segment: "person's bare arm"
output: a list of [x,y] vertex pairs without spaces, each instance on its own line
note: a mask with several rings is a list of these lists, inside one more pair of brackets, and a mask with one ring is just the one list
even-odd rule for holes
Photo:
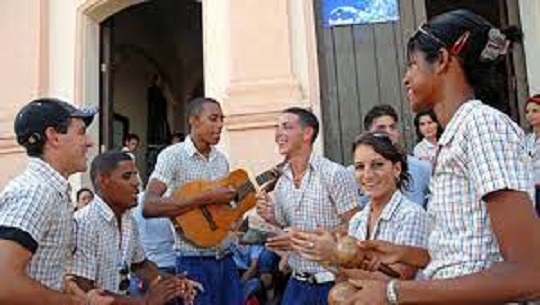
[[343,236],[347,235],[348,231],[348,224],[352,217],[361,209],[357,207],[350,210],[340,215],[341,219],[345,220],[343,224],[330,230],[330,232],[337,236]]
[[51,304],[80,305],[85,305],[85,299],[77,296],[69,295],[48,288],[27,276],[27,268],[32,256],[31,252],[15,242],[8,240],[0,240],[0,304],[21,305]]
[[[179,296],[179,287],[174,281],[163,281],[152,286],[146,295],[143,297],[134,298],[106,291],[104,294],[113,298],[111,305],[161,305],[174,298]],[[76,293],[75,290],[81,290],[82,292],[86,292],[97,289],[94,281],[81,277],[73,275],[70,275],[65,284],[70,288],[72,293]]]
[[389,264],[402,263],[418,268],[423,268],[430,262],[430,256],[428,251],[423,248],[397,244],[386,241],[378,240],[365,240],[363,241],[359,241],[358,246],[364,251],[369,254],[369,259],[376,260],[376,262],[369,264],[375,268],[381,263]]
[[243,283],[256,276],[258,271],[258,258],[252,258],[251,261],[250,265],[246,271],[242,274],[241,280]]
[[360,208],[358,207],[356,207],[340,215],[342,218],[348,222],[349,222],[354,215],[359,211],[360,211]]
[[[504,260],[494,264],[484,271],[452,279],[423,281],[406,281],[398,283],[397,288],[400,304],[498,304],[511,301],[536,299],[540,297],[540,261],[537,256],[540,251],[540,222],[534,212],[528,195],[522,192],[506,190],[492,193],[485,197],[489,211],[492,229],[498,241]],[[387,286],[383,283],[371,282],[357,283],[363,286],[362,290],[346,304],[386,304],[385,292]]]
[[153,283],[162,276],[165,276],[165,274],[161,272],[158,268],[156,264],[149,260],[145,260],[139,263],[132,264],[132,271],[137,274],[138,277],[142,279],[146,283]]
[[[346,275],[346,278],[356,280],[363,280],[365,279],[370,280],[375,280],[379,281],[388,282],[393,279],[393,278],[377,270],[373,271],[369,271],[361,269],[340,269],[340,274]],[[397,272],[400,276],[399,278],[403,280],[413,280],[418,270],[418,268],[408,265],[400,263],[396,263],[389,266],[392,270]]]
[[189,198],[162,197],[167,190],[167,185],[164,183],[156,179],[151,179],[147,187],[145,194],[143,210],[143,216],[148,218],[155,217],[175,217],[207,204],[212,204],[227,203],[233,200],[235,192],[232,188],[223,186],[193,196]]

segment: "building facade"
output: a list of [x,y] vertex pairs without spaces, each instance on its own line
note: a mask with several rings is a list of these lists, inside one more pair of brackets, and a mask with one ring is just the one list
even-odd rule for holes
[[[101,107],[101,118],[89,129],[96,144],[90,153],[90,157],[103,150],[115,148],[122,133],[131,130],[142,136],[140,155],[144,157],[155,143],[151,143],[152,117],[148,108],[150,87],[157,85],[167,113],[161,118],[167,122],[169,130],[187,132],[184,107],[187,100],[203,93],[221,102],[227,118],[220,147],[226,152],[234,167],[248,167],[255,173],[280,161],[273,142],[276,119],[282,109],[292,106],[309,107],[323,120],[322,132],[315,148],[320,152],[325,152],[335,160],[346,163],[345,148],[349,146],[349,138],[360,130],[361,115],[370,103],[364,78],[357,76],[358,84],[346,85],[348,77],[346,57],[340,61],[339,54],[359,54],[358,50],[328,53],[339,49],[346,29],[328,30],[321,25],[320,9],[322,0],[152,0],[9,0],[0,2],[0,36],[6,40],[0,55],[1,70],[0,113],[0,186],[20,171],[26,163],[24,151],[15,142],[13,131],[13,118],[21,106],[33,98],[41,96],[59,97],[79,105],[95,105]],[[512,105],[519,114],[525,96],[540,91],[540,63],[534,54],[539,52],[540,22],[535,16],[540,13],[540,2],[533,0],[501,0],[496,2],[508,8],[505,12],[508,22],[519,22],[524,32],[525,40],[515,66],[516,102]],[[411,118],[400,87],[399,63],[403,58],[401,41],[429,16],[429,8],[437,6],[428,0],[400,0],[400,20],[391,25],[400,38],[395,40],[396,73],[393,103],[398,106],[404,117]],[[86,174],[73,177],[74,188],[88,184]],[[381,93],[372,99],[371,103],[381,103],[391,98]],[[341,114],[353,108],[359,114],[352,118],[346,118]],[[374,26],[372,38],[389,29]],[[332,97],[336,90],[347,93],[338,99]],[[406,134],[410,132],[407,118],[402,125]],[[364,72],[352,71],[356,75],[368,75],[373,71]],[[356,55],[355,63],[360,66],[364,61]],[[353,34],[366,28],[350,28]],[[342,78],[331,78],[331,71]],[[357,106],[346,101],[357,101]],[[143,169],[146,162],[139,161]]]

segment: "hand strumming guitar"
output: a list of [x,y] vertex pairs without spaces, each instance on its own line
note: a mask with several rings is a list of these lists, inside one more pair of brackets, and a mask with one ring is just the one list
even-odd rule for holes
[[234,200],[236,196],[236,191],[233,187],[229,186],[218,186],[208,191],[205,195],[206,200],[206,204],[227,204]]

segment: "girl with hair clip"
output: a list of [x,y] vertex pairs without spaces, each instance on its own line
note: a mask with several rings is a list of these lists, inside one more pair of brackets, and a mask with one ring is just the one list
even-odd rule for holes
[[531,126],[532,132],[527,135],[527,144],[531,152],[533,159],[533,168],[535,188],[535,200],[537,215],[540,215],[540,94],[536,94],[528,99],[525,105],[525,110],[526,118],[528,122]]
[[[520,39],[519,31],[514,28],[503,30],[497,29],[483,18],[467,10],[455,10],[437,16],[419,28],[408,41],[408,67],[403,81],[413,112],[433,109],[445,130],[440,139],[431,187],[432,197],[428,205],[428,212],[433,222],[433,229],[429,237],[428,248],[431,259],[416,282],[393,280],[387,281],[363,280],[354,283],[361,288],[346,304],[362,305],[399,304],[499,304],[516,301],[526,301],[540,298],[540,223],[534,212],[532,201],[532,166],[523,131],[506,115],[485,104],[494,65],[505,56],[511,44]],[[390,264],[389,256],[378,258]]]

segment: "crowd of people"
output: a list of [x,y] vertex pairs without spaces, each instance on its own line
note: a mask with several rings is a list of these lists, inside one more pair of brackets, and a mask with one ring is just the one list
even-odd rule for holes
[[[540,96],[536,95],[527,100],[524,111],[533,131],[528,135],[505,114],[483,103],[491,68],[520,37],[516,29],[500,30],[469,10],[455,10],[435,17],[410,36],[407,46],[408,65],[403,82],[412,111],[419,142],[410,155],[400,143],[399,116],[390,105],[377,105],[363,117],[364,130],[351,144],[354,163],[348,168],[332,161],[313,150],[320,130],[319,120],[310,110],[294,107],[283,110],[278,119],[274,141],[284,162],[273,192],[256,191],[256,208],[245,216],[248,221],[255,218],[277,229],[257,243],[242,243],[239,233],[242,222],[231,224],[229,234],[217,246],[199,247],[170,220],[198,209],[206,214],[211,205],[227,205],[238,200],[238,189],[223,185],[203,190],[190,197],[173,196],[176,190],[195,180],[215,181],[229,174],[229,161],[217,147],[225,119],[220,103],[212,98],[197,98],[188,103],[189,135],[180,137],[160,151],[144,190],[133,152],[139,144],[138,137],[130,135],[124,149],[105,152],[93,158],[89,171],[93,191],[86,187],[76,192],[76,212],[71,203],[70,175],[87,171],[86,154],[94,142],[85,132],[96,114],[93,109],[79,109],[58,99],[40,98],[25,105],[14,120],[17,142],[27,150],[29,166],[6,186],[0,196],[0,304],[146,304],[248,305],[265,304],[304,305],[327,304],[329,292],[337,282],[347,281],[359,289],[342,303],[347,305],[426,304],[496,304],[533,302],[540,299],[540,230],[537,212],[540,184],[540,153],[537,145],[540,132]],[[337,267],[335,250],[342,235],[352,236],[366,256],[358,265]]]

